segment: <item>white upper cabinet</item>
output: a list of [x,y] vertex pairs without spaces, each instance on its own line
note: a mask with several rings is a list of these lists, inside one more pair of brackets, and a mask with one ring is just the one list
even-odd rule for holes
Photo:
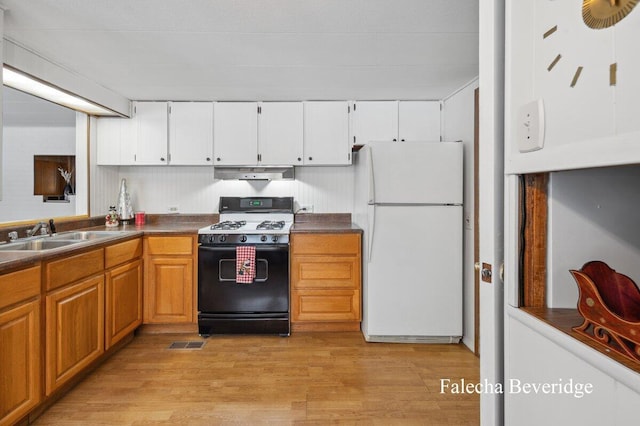
[[303,165],[303,102],[262,102],[259,107],[259,134],[258,151],[259,165]]
[[398,135],[399,141],[439,141],[441,134],[441,113],[439,101],[400,101],[398,104]]
[[169,107],[169,149],[171,165],[213,165],[213,102],[170,102]]
[[371,141],[440,141],[440,101],[364,101],[354,103],[353,130],[352,144],[365,144]]
[[353,144],[366,144],[372,141],[386,141],[397,140],[398,136],[398,101],[363,101],[354,103],[353,126]]
[[114,118],[102,117],[96,119],[97,131],[96,135],[97,139],[97,165],[130,165],[134,164],[135,154],[135,140],[133,132],[132,120],[123,118]]
[[134,102],[134,112],[133,123],[136,129],[137,136],[135,164],[144,165],[164,165],[168,164],[168,106],[166,102]]
[[302,102],[265,102],[261,103],[245,102],[219,102],[215,104],[214,123],[214,151],[215,165],[265,165],[291,165],[302,164],[303,112]]
[[258,156],[257,137],[258,133],[258,104],[254,102],[217,102],[214,106],[214,165],[257,165]]
[[349,106],[347,102],[339,101],[304,102],[304,150],[303,165],[351,165],[351,144],[349,140]]

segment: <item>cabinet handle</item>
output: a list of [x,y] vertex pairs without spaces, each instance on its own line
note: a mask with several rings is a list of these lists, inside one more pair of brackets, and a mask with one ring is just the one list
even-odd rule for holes
[[211,158],[210,157],[206,157],[206,161],[209,162],[211,161]]
[[312,157],[308,157],[309,160],[312,161]]
[[394,137],[393,142],[397,142],[397,139],[395,138]]
[[301,157],[299,157],[298,156],[297,161],[302,161]]
[[166,160],[164,159],[166,158],[162,157],[161,156],[160,161],[164,162]]
[[405,139],[401,139],[401,142],[405,142]]
[[222,158],[218,157],[217,156],[216,161],[221,161],[221,159]]

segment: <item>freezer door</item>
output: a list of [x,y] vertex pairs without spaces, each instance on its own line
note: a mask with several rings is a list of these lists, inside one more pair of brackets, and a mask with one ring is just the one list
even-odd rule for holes
[[462,204],[463,196],[463,144],[458,142],[372,142],[368,144],[367,165],[369,169],[369,204]]
[[365,258],[366,279],[364,283],[363,332],[370,336],[462,336],[462,206],[372,206],[374,222],[369,230],[368,263]]

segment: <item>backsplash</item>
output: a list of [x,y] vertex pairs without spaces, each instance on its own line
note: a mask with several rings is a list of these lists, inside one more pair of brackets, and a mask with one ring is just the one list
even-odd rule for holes
[[313,213],[349,213],[353,211],[354,177],[353,166],[337,167],[299,167],[295,169],[295,181],[230,181],[214,180],[213,169],[209,167],[132,166],[130,167],[96,166],[92,180],[92,215],[105,214],[110,204],[114,205],[117,199],[120,179],[126,178],[134,210],[140,210],[148,213],[163,214],[172,212],[187,213],[204,214],[217,212],[219,196],[293,196],[298,210],[302,206],[313,206]]

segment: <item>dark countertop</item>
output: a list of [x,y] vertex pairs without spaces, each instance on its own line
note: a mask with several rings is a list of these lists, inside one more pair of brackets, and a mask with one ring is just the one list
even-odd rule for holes
[[319,223],[294,223],[291,229],[291,234],[300,233],[362,233],[362,229],[351,223],[329,222],[321,222]]
[[[15,269],[22,269],[50,259],[86,250],[92,248],[99,248],[113,243],[146,235],[195,235],[199,229],[218,221],[218,214],[212,215],[148,215],[146,224],[141,226],[125,224],[112,228],[108,228],[104,225],[94,226],[98,223],[104,223],[102,218],[79,222],[76,229],[71,223],[64,227],[58,235],[70,231],[84,231],[88,230],[103,231],[115,231],[113,237],[107,237],[53,249],[41,251],[0,251],[0,274]],[[362,229],[352,223],[350,214],[296,214],[294,224],[291,229],[291,233],[362,233]]]

